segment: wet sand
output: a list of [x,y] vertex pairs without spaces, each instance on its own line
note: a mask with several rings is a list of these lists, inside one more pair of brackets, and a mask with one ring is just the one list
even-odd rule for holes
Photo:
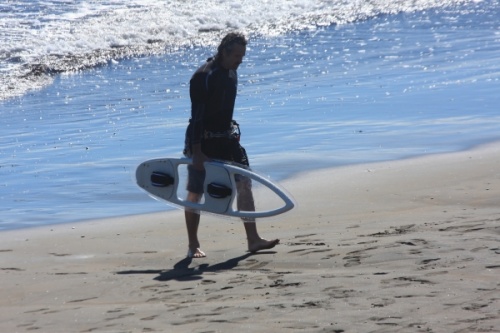
[[292,332],[302,330],[309,332],[496,332],[500,326],[500,142],[469,151],[390,162],[343,167],[302,174],[282,183],[293,195],[299,204],[294,210],[279,217],[258,222],[262,237],[282,239],[278,247],[256,254],[247,253],[242,222],[203,215],[199,235],[207,258],[190,260],[185,257],[187,250],[183,213],[179,211],[49,226],[0,233],[0,282],[2,286],[0,332]]

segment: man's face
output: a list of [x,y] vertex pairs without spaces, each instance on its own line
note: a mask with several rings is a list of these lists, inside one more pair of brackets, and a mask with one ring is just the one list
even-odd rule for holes
[[237,69],[242,62],[246,52],[246,47],[242,45],[236,44],[235,44],[232,49],[230,53],[226,52],[224,52],[224,58],[223,56],[222,66],[227,69],[230,70],[237,70]]

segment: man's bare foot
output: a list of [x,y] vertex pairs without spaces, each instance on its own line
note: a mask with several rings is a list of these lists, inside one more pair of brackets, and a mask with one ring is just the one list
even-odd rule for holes
[[190,258],[201,258],[206,257],[206,254],[199,248],[195,248],[194,250],[190,249],[188,249],[187,257]]
[[261,250],[270,249],[274,247],[278,244],[279,244],[280,240],[278,239],[271,240],[259,239],[260,240],[253,241],[250,243],[249,241],[248,248],[249,252],[254,253]]

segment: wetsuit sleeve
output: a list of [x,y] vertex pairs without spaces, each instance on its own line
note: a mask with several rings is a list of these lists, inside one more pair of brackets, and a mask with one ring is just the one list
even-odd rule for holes
[[192,128],[191,135],[191,143],[196,144],[200,143],[203,131],[203,120],[204,118],[207,100],[207,94],[206,79],[207,75],[204,73],[196,73],[192,78],[190,82],[191,113],[191,124]]

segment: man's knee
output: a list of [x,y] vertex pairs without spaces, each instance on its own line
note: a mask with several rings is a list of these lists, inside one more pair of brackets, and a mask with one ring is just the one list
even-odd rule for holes
[[202,195],[202,194],[192,192],[188,192],[187,199],[187,201],[195,203],[199,203],[201,199]]
[[251,191],[252,187],[252,182],[250,178],[241,176],[236,183],[236,185],[238,192],[247,192]]

